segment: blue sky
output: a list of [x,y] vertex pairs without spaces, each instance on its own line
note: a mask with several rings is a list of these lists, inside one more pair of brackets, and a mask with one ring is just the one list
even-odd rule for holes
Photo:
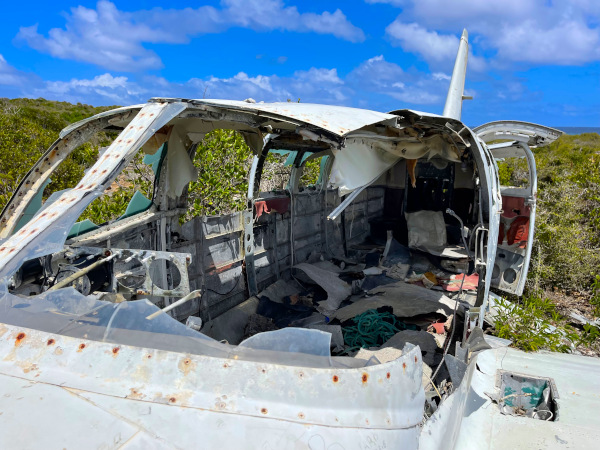
[[37,97],[98,105],[123,105],[143,102],[154,96],[243,99],[251,97],[258,101],[284,101],[288,99],[367,108],[382,111],[407,108],[436,113],[442,111],[459,39],[463,27],[469,29],[470,52],[466,92],[475,98],[463,107],[463,121],[473,126],[492,120],[516,119],[556,126],[600,126],[600,0],[368,0],[334,1],[291,0],[137,1],[109,1],[55,0],[51,2],[13,2],[3,5],[3,25],[0,29],[0,97]]

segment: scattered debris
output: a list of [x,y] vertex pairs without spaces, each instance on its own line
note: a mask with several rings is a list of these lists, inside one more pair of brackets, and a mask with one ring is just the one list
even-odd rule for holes
[[294,266],[294,268],[302,271],[312,280],[326,291],[327,295],[327,300],[320,302],[318,309],[325,313],[335,311],[344,300],[350,296],[352,292],[351,288],[347,283],[340,279],[338,274],[318,267],[318,266],[306,263],[302,263]]
[[402,282],[396,282],[377,287],[369,291],[370,296],[357,301],[336,311],[332,316],[343,322],[356,316],[370,309],[376,309],[383,306],[390,306],[393,310],[393,314],[397,317],[411,317],[429,313],[440,313],[447,317],[453,313],[456,302],[439,292],[425,289],[421,287]]
[[459,274],[457,275],[453,275],[448,279],[441,279],[440,284],[444,290],[451,292],[459,291],[462,285],[462,290],[476,290],[478,286],[479,281],[479,277],[477,273],[470,275]]
[[252,314],[249,318],[244,331],[244,339],[245,339],[259,333],[276,330],[278,329],[273,320],[273,319],[263,316],[259,314]]
[[268,286],[268,287],[258,294],[258,297],[266,297],[273,302],[282,303],[285,297],[291,297],[299,294],[300,292],[297,286],[290,282],[286,281],[281,278],[274,283]]
[[438,346],[433,336],[429,333],[425,331],[409,330],[404,330],[396,334],[383,345],[382,348],[392,347],[398,349],[403,349],[407,343],[408,344],[419,346],[423,357],[423,361],[431,365],[435,364],[436,358],[434,356],[438,350]]

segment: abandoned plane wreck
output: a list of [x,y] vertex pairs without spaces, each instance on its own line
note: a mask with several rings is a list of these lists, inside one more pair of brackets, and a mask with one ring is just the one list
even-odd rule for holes
[[[26,176],[0,216],[0,440],[2,447],[262,448],[361,449],[390,448],[577,448],[593,445],[600,435],[597,416],[600,363],[577,355],[523,353],[483,331],[492,323],[496,297],[490,289],[521,295],[532,250],[536,192],[535,162],[529,147],[554,141],[562,132],[522,122],[494,122],[471,130],[460,121],[467,54],[466,32],[460,46],[443,116],[407,110],[384,113],[341,107],[306,104],[153,98],[147,104],[115,109],[69,126]],[[189,200],[187,186],[197,176],[191,159],[206,133],[216,129],[238,130],[254,152],[245,211],[181,221]],[[154,177],[151,198],[136,193],[122,218],[101,225],[78,219],[92,201],[106,193],[135,157],[143,160]],[[76,186],[42,200],[45,186],[71,151],[104,129],[120,133]],[[523,157],[529,168],[528,186],[500,187],[495,159]],[[279,161],[286,178],[281,186],[265,190],[264,166],[268,159]],[[317,184],[304,185],[301,177],[307,161],[319,159],[321,170]]]

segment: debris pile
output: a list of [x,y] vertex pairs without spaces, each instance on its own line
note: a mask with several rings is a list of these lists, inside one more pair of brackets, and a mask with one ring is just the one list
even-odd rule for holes
[[[206,324],[202,331],[213,338],[237,344],[259,333],[291,327],[321,330],[331,334],[330,351],[333,356],[350,357],[363,366],[383,363],[396,359],[413,346],[419,346],[423,363],[423,386],[435,397],[451,391],[453,381],[444,362],[445,356],[453,359],[457,340],[461,340],[464,326],[464,307],[473,296],[463,295],[459,301],[459,292],[476,291],[478,280],[477,274],[454,273],[446,269],[441,257],[429,255],[402,245],[389,236],[384,246],[365,242],[351,250],[352,257],[326,259],[320,255],[311,255],[308,261],[294,265],[287,279],[280,279],[247,301]],[[231,331],[231,323],[240,324],[240,311],[244,311],[245,317],[243,332]],[[232,321],[225,316],[235,314],[236,319]]]

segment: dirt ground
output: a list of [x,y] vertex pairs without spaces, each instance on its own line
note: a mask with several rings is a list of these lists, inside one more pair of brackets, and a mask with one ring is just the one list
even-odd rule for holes
[[[557,289],[545,291],[544,296],[555,304],[559,313],[566,317],[568,321],[580,334],[583,333],[583,324],[575,320],[569,319],[569,314],[573,312],[583,316],[589,320],[599,319],[594,315],[594,306],[589,303],[590,294],[582,292],[565,292]],[[588,345],[580,345],[576,348],[582,354],[586,356],[600,357],[600,338]]]

